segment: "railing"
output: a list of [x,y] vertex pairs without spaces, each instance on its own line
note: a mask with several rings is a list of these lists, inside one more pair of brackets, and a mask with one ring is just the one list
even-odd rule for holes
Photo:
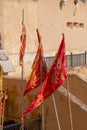
[[3,130],[20,130],[21,123],[17,123],[9,125],[3,127]]
[[[67,66],[68,68],[75,67],[83,65],[86,65],[87,63],[87,52],[85,51],[84,53],[74,54],[73,53],[66,55],[66,60]],[[55,56],[50,56],[52,57],[46,57],[47,68],[48,67],[49,68],[53,61],[54,57]]]
[[[25,120],[24,123],[24,130],[41,130],[41,118],[39,116],[38,118],[29,120]],[[22,127],[21,123],[16,123],[16,122],[13,124],[7,125],[3,127],[3,130],[22,130],[21,125]]]
[[71,54],[66,56],[67,62],[67,66],[68,68],[73,67],[84,65],[86,65],[87,63],[87,55],[86,50],[84,53],[76,54],[71,53]]
[[36,119],[31,120],[27,120],[24,122],[24,126],[25,130],[40,130],[41,128],[41,118],[39,117]]

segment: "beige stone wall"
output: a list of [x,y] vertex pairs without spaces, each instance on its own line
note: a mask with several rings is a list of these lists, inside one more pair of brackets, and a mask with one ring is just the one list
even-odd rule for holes
[[[38,14],[39,18],[38,23],[41,33],[43,37],[44,50],[49,53],[54,51],[55,52],[57,51],[57,47],[58,49],[62,37],[62,33],[66,34],[65,35],[66,45],[66,51],[71,52],[78,52],[82,51],[87,50],[86,44],[87,42],[86,33],[87,35],[87,21],[86,16],[87,4],[83,4],[80,0],[79,3],[80,4],[78,4],[75,16],[74,15],[75,8],[73,2],[73,0],[67,0],[67,4],[60,9],[59,4],[60,0],[45,0],[43,1],[39,0],[38,4]],[[77,27],[73,26],[71,29],[67,27],[67,22],[71,22],[84,23],[84,28]]]
[[[87,50],[86,44],[87,42],[86,36],[87,30],[87,21],[86,16],[87,4],[85,4],[80,1],[77,7],[76,13],[74,17],[74,13],[75,9],[73,2],[74,1],[67,1],[67,4],[60,9],[59,4],[60,1],[56,0],[49,0],[51,1],[46,0],[42,1],[42,0],[3,0],[0,5],[4,5],[0,8],[4,19],[0,20],[0,24],[3,28],[3,37],[4,35],[3,43],[3,47],[9,55],[13,64],[14,65],[18,65],[19,61],[20,38],[21,31],[22,13],[22,9],[24,9],[24,19],[26,27],[27,33],[27,44],[25,58],[24,57],[25,62],[31,62],[33,59],[38,46],[36,33],[36,29],[38,26],[42,37],[42,41],[44,50],[45,56],[55,55],[56,52],[58,48],[62,37],[62,33],[66,34],[65,35],[66,45],[66,51],[69,52],[79,52]],[[76,23],[80,24],[81,23],[85,24],[83,28],[77,26],[73,26],[73,28],[68,28],[67,26],[67,22],[70,22],[74,24]]]
[[27,59],[27,54],[35,52],[37,48],[36,30],[37,26],[37,2],[30,0],[3,0],[3,17],[4,33],[4,39],[3,48],[5,49],[9,56],[14,66],[15,65],[19,65],[19,52],[21,44],[20,42],[20,38],[22,26],[21,27],[22,19],[22,9],[24,9],[24,21],[26,28],[27,36],[26,43],[27,41],[26,50],[26,58],[24,59]]
[[[20,120],[21,112],[21,69],[19,66],[19,60],[20,38],[21,31],[22,13],[22,9],[24,9],[24,21],[26,26],[27,32],[27,42],[26,53],[24,59],[25,63],[25,67],[24,78],[28,76],[30,72],[31,68],[31,64],[34,58],[37,47],[38,46],[36,34],[36,29],[38,26],[42,37],[42,41],[44,49],[44,52],[46,56],[52,55],[56,55],[55,54],[59,46],[62,36],[61,34],[64,33],[65,34],[66,46],[66,51],[69,52],[79,52],[87,50],[86,44],[87,42],[86,33],[87,35],[87,20],[86,18],[87,4],[83,4],[80,0],[77,9],[76,14],[74,17],[73,15],[75,8],[73,4],[73,1],[68,1],[66,5],[67,6],[63,6],[62,11],[59,7],[59,1],[57,0],[4,0],[2,1],[0,0],[0,30],[2,33],[3,39],[3,48],[5,49],[9,56],[15,68],[15,72],[10,74],[10,79],[7,75],[6,79],[4,76],[3,84],[3,88],[7,91],[8,99],[6,102],[5,117],[5,119],[13,119]],[[60,121],[62,129],[66,130],[70,130],[70,123],[69,118],[68,103],[67,98],[57,91],[55,94],[59,116]],[[87,128],[87,113],[82,110],[76,105],[72,103],[72,110],[74,125],[74,130],[86,130]],[[56,130],[57,126],[55,114],[51,97],[45,101],[45,130]],[[70,86],[72,86],[71,90],[73,94],[74,94],[84,102],[87,103],[86,98],[87,100],[86,91],[87,91],[86,86],[87,84],[81,83],[79,79],[75,77],[74,79],[73,75],[70,79]],[[24,99],[26,103],[23,108],[26,108],[28,104],[32,101],[36,94],[38,90],[37,88],[36,90],[31,93]],[[76,23],[83,23],[84,27],[82,28],[78,27],[68,28],[67,26],[67,22]],[[31,118],[35,117],[40,114],[41,107],[40,109],[40,107],[26,117]],[[74,80],[73,85],[71,80]],[[82,92],[82,86],[84,85],[83,90]],[[80,92],[77,94],[78,90]],[[24,80],[24,84],[25,86],[25,82]],[[79,88],[79,84],[81,85]],[[85,97],[84,95],[85,92]]]
[[19,53],[20,43],[21,28],[22,26],[21,27],[22,17],[22,9],[24,9],[24,22],[26,27],[27,35],[27,43],[26,52],[33,52],[35,49],[35,38],[36,40],[35,30],[37,26],[37,2],[35,2],[31,0],[24,0],[26,1],[22,0],[21,1],[19,0],[4,0],[3,3],[4,10],[3,14],[4,18],[4,49],[10,54],[17,54]]
[[3,36],[3,25],[4,27],[3,22],[3,1],[0,1],[0,28],[1,40],[1,41],[3,47],[3,41],[4,43]]

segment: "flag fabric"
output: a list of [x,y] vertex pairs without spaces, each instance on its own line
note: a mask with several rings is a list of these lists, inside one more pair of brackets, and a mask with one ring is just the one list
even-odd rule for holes
[[23,64],[23,58],[25,53],[26,41],[26,29],[24,23],[22,23],[22,33],[20,38],[21,42],[20,55],[20,60],[19,58],[20,62],[20,66],[24,65]]
[[4,117],[4,113],[5,103],[5,98],[6,92],[1,92],[0,93],[2,93],[2,96],[0,100],[0,116],[3,117]]
[[37,87],[41,85],[41,84],[44,80],[47,74],[47,70],[44,56],[43,55],[43,50],[41,42],[39,32],[37,28],[37,33],[39,45],[38,48],[35,58],[35,59],[32,65],[32,70],[29,80],[27,82],[26,87],[23,94],[24,96],[29,92]]
[[38,48],[34,61],[32,65],[32,70],[36,64],[40,53],[39,52],[39,46],[41,46],[41,51],[40,51],[42,55],[44,63],[46,64],[45,61],[43,54],[43,48],[41,42],[41,37],[39,33],[38,29],[36,29],[38,41],[39,45]]
[[27,113],[31,112],[32,111],[38,107],[41,103],[43,103],[44,100],[48,98],[51,94],[63,84],[67,78],[67,74],[66,63],[65,46],[65,43],[64,34],[58,51],[53,62],[52,66],[51,66],[49,71],[42,85],[42,87],[40,91],[38,93],[34,100],[27,108],[24,112],[22,118],[25,118]]

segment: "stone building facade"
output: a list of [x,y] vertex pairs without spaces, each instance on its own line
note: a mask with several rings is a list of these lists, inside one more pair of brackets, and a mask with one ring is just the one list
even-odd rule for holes
[[66,5],[61,8],[60,5],[60,1],[56,0],[52,1],[53,0],[47,1],[49,0],[40,1],[42,0],[24,0],[26,1],[20,0],[4,0],[0,1],[0,30],[2,38],[2,45],[4,49],[5,49],[12,61],[13,65],[18,65],[19,60],[18,55],[19,57],[20,41],[21,28],[22,16],[22,9],[24,9],[24,22],[26,27],[27,35],[27,44],[25,58],[25,62],[30,61],[30,63],[33,59],[38,45],[36,33],[36,29],[38,26],[42,39],[43,47],[45,56],[50,56],[55,55],[56,52],[59,46],[61,40],[62,34],[63,33],[65,34],[66,46],[66,51],[67,53],[72,52],[76,53],[77,52],[81,52],[87,49],[86,45],[87,39],[86,40],[87,27],[87,23],[86,14],[87,4],[82,3],[84,2],[79,1],[77,7],[74,6],[74,4],[73,0],[71,1],[67,1]]
[[[61,42],[62,34],[63,33],[65,34],[66,48],[66,53],[79,53],[87,50],[87,40],[86,36],[87,32],[87,17],[86,19],[87,4],[85,4],[81,1],[79,1],[78,5],[74,7],[74,3],[73,0],[72,1],[68,0],[67,1],[66,5],[61,7],[60,4],[60,0],[0,0],[0,32],[2,40],[2,46],[3,48],[7,53],[16,71],[6,76],[4,76],[3,84],[3,88],[7,91],[8,99],[6,102],[5,117],[6,121],[8,119],[14,119],[18,121],[20,120],[21,114],[21,68],[19,65],[19,52],[21,43],[20,42],[21,28],[23,27],[21,26],[22,20],[22,9],[24,9],[24,22],[26,27],[27,35],[26,51],[24,59],[24,87],[25,85],[27,76],[30,74],[31,68],[32,63],[37,50],[38,44],[36,32],[36,28],[38,28],[40,32],[42,39],[44,54],[46,56],[54,56],[56,53],[60,43]],[[55,94],[56,98],[59,115],[60,121],[61,126],[63,130],[70,130],[70,125],[67,96],[66,97],[59,92],[57,91]],[[45,130],[48,130],[57,129],[57,124],[53,104],[52,106],[52,101],[51,96],[45,103]],[[73,103],[72,102],[72,106],[74,125],[75,130],[86,130],[87,128],[86,124],[87,118],[87,113],[79,108],[78,106]],[[32,101],[37,92],[39,88],[34,91],[25,97],[24,101],[25,99],[26,104],[24,104],[24,108],[26,108],[28,104]],[[27,117],[28,118],[32,118],[37,116],[42,113],[40,111],[40,106],[39,108]],[[84,92],[87,91],[86,87],[85,86],[87,85],[83,81],[81,85],[85,87]],[[71,86],[79,86],[80,81],[76,84],[71,83]],[[74,79],[72,75],[70,81]],[[72,87],[72,92],[76,91]],[[77,97],[80,97],[78,93]],[[76,90],[78,90],[77,87]],[[67,109],[62,109],[65,108]],[[78,119],[80,118],[81,120]],[[81,121],[84,120],[86,121]],[[49,102],[49,106],[48,105]]]

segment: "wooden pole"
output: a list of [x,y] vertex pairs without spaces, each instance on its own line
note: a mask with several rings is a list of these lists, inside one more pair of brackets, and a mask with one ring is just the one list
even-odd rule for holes
[[57,109],[55,98],[53,93],[52,95],[52,98],[54,106],[56,117],[57,122],[58,130],[61,130],[59,119]]

